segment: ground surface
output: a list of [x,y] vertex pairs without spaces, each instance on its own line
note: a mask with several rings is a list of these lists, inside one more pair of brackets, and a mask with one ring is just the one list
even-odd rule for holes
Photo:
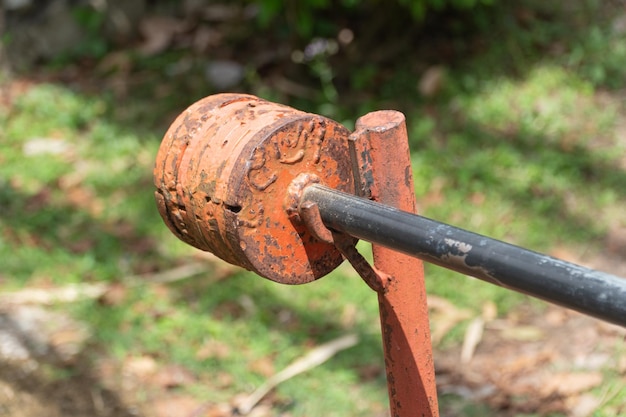
[[[348,48],[330,57],[324,51],[301,72],[282,48],[273,49],[257,38],[241,53],[254,57],[249,65],[233,48],[204,30],[216,28],[226,38],[239,31],[208,12],[210,24],[180,31],[179,20],[148,22],[144,41],[114,49],[99,59],[67,60],[23,74],[15,73],[0,79],[0,264],[0,414],[12,417],[69,416],[221,417],[234,415],[237,404],[271,376],[324,342],[350,333],[359,336],[357,345],[277,387],[251,411],[253,416],[387,416],[387,406],[375,297],[346,265],[319,282],[298,289],[275,286],[181,245],[162,226],[152,201],[151,169],[160,136],[170,119],[196,98],[221,90],[213,84],[226,81],[204,62],[206,55],[221,63],[240,60],[229,72],[244,78],[234,88],[332,116],[349,124],[362,112],[387,106],[402,109],[408,116],[419,209],[429,216],[618,275],[626,276],[626,83],[610,82],[626,66],[626,31],[620,2],[599,24],[587,21],[575,30],[530,3],[514,9],[518,30],[512,34],[494,25],[499,42],[480,32],[471,42],[430,32],[416,48],[415,60],[390,72],[386,44],[371,50],[372,63],[380,58],[381,66],[352,68],[352,78],[345,72],[356,52]],[[442,416],[626,416],[626,330],[428,266],[429,301]],[[200,53],[182,48],[194,40],[201,43]],[[455,47],[463,50],[468,62],[460,64]],[[539,54],[527,54],[526,45],[539,45]],[[453,15],[434,23],[458,24]],[[575,39],[560,37],[563,32],[583,34]],[[326,76],[329,69],[335,72],[334,85]],[[161,45],[156,34],[170,33]]]

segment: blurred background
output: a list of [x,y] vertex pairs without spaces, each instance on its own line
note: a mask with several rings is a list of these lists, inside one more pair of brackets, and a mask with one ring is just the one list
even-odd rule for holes
[[[621,276],[626,273],[626,1],[574,0],[568,2],[481,0],[223,0],[2,0],[0,58],[0,415],[13,417],[72,416],[220,417],[234,415],[239,404],[272,376],[323,344],[348,335],[359,339],[353,347],[332,352],[331,359],[279,384],[251,408],[252,416],[388,416],[387,399],[376,296],[346,264],[316,283],[293,287],[272,283],[182,244],[164,226],[153,203],[152,166],[162,136],[174,118],[195,100],[221,91],[245,92],[333,118],[352,130],[356,118],[372,110],[396,109],[406,113],[419,210],[429,217]],[[617,416],[626,414],[626,332],[622,329],[432,266],[425,266],[442,416]]]

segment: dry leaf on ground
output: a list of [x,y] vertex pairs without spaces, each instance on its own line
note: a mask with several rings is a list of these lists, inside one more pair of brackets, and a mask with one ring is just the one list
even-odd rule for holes
[[348,334],[321,345],[315,348],[302,357],[296,360],[284,369],[277,373],[271,377],[251,394],[237,402],[237,409],[240,415],[248,415],[254,408],[270,391],[283,382],[301,373],[305,372],[318,366],[325,362],[340,351],[350,348],[358,343],[358,337],[354,334]]
[[198,414],[198,411],[202,411],[203,406],[200,401],[190,396],[177,395],[175,396],[171,396],[155,399],[152,406],[155,417],[188,417],[198,415],[204,415],[204,413]]
[[565,396],[566,397],[594,388],[602,383],[603,377],[600,372],[563,372],[561,373],[554,373],[546,377],[540,389],[541,394],[547,397],[553,395]]
[[455,326],[461,322],[470,318],[472,313],[468,310],[459,308],[446,299],[432,295],[428,295],[428,307],[431,312],[430,317],[432,325],[431,338],[433,346],[437,346],[449,331]]

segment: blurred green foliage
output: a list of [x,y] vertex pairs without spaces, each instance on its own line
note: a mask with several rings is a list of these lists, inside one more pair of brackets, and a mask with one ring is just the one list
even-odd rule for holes
[[419,1],[411,0],[398,0],[398,3],[409,10],[414,18],[417,20],[422,20],[429,9],[440,11],[447,7],[450,8],[464,10],[468,10],[481,5],[488,5],[492,4],[497,0],[417,0]]
[[84,30],[84,36],[73,51],[69,51],[73,57],[78,56],[92,58],[102,58],[109,50],[109,43],[107,39],[100,34],[106,17],[105,14],[91,7],[81,5],[73,8],[72,13],[76,21]]
[[[332,27],[335,23],[330,16],[338,16],[345,14],[364,12],[370,16],[389,16],[389,10],[398,7],[411,15],[415,22],[419,23],[423,20],[429,10],[440,11],[445,9],[460,10],[469,10],[482,5],[492,5],[497,0],[395,0],[391,1],[373,0],[341,0],[337,1],[325,0],[290,0],[286,1],[280,0],[262,0],[260,1],[250,1],[259,7],[258,21],[262,27],[267,27],[283,15],[284,11],[291,30],[304,38],[309,38],[316,35],[322,35],[325,29]],[[327,18],[318,19],[321,16],[327,16]]]

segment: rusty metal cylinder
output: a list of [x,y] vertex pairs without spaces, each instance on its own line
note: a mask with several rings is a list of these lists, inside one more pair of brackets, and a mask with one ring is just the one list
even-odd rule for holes
[[335,121],[245,94],[219,94],[204,98],[192,105],[173,122],[161,143],[154,170],[155,195],[160,213],[167,226],[181,240],[202,250],[209,251],[228,262],[245,268],[274,281],[290,284],[306,283],[326,275],[342,262],[342,255],[331,245],[321,241],[311,234],[300,220],[294,206],[300,189],[310,183],[318,183],[352,194],[354,189],[348,146],[349,131]]

